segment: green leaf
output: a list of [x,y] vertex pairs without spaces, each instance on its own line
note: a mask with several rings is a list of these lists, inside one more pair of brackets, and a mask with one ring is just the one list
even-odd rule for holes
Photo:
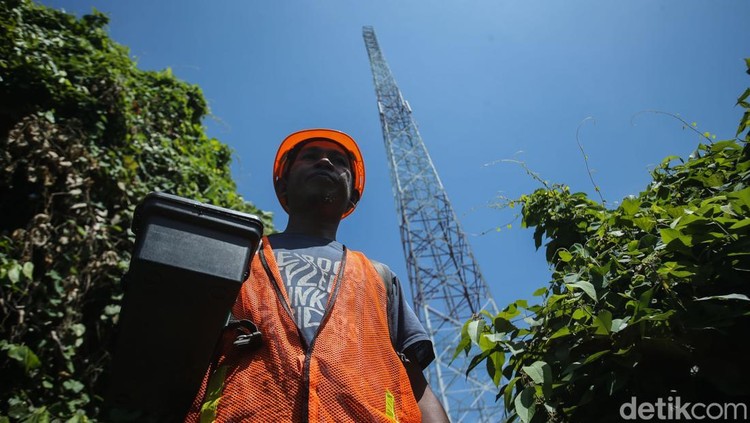
[[578,243],[571,245],[571,249],[576,253],[582,257],[587,258],[591,256],[589,249],[585,247]]
[[55,117],[53,111],[48,111],[44,113],[44,117],[47,121],[51,123],[55,123]]
[[489,356],[492,352],[491,350],[486,350],[488,351],[484,351],[480,354],[473,357],[466,371],[466,375],[468,375],[475,367]]
[[38,357],[31,349],[24,345],[8,344],[7,349],[7,353],[8,357],[21,363],[24,369],[27,373],[31,370],[39,367],[41,363]]
[[23,266],[22,271],[23,275],[29,280],[33,279],[33,274],[34,266],[32,262],[25,262]]
[[548,288],[546,287],[542,287],[540,288],[539,288],[532,293],[533,296],[541,296],[546,294],[548,290]]
[[510,379],[509,384],[505,385],[504,394],[504,400],[506,409],[509,409],[511,405],[512,396],[516,383],[522,378],[518,377],[513,377],[515,378]]
[[711,145],[710,152],[720,152],[726,149],[731,150],[741,150],[741,146],[740,146],[733,140],[727,140],[723,141],[716,142]]
[[665,245],[672,247],[691,247],[693,244],[692,237],[678,230],[671,228],[665,228],[660,230],[661,238]]
[[595,301],[597,301],[596,290],[594,286],[590,282],[584,281],[577,281],[579,282],[565,284],[570,289],[571,287],[578,288],[582,290],[591,298]]
[[559,338],[570,335],[571,334],[570,329],[569,327],[565,326],[556,331],[549,339],[551,340]]
[[509,304],[504,310],[499,313],[498,313],[497,317],[499,317],[510,320],[511,319],[519,315],[521,313],[518,309],[515,304]]
[[471,339],[468,333],[468,325],[473,320],[468,320],[470,321],[465,322],[462,328],[461,333],[461,339],[459,345],[457,346],[453,356],[451,362],[459,355],[461,351],[464,351],[467,357],[471,347]]
[[563,249],[558,252],[558,254],[560,258],[560,260],[564,262],[568,262],[573,258],[572,254],[568,251]]
[[740,123],[736,132],[736,136],[739,136],[750,124],[750,110],[749,110],[744,113],[744,114],[740,121]]
[[726,195],[733,207],[735,206],[741,210],[750,211],[750,187],[738,191],[732,192]]
[[489,333],[483,335],[483,338],[485,338],[490,342],[495,343],[495,344],[504,340],[504,335],[500,333]]
[[80,381],[70,379],[63,382],[63,387],[66,389],[75,393],[79,393],[84,387],[84,386]]
[[654,219],[650,217],[640,217],[635,217],[632,222],[639,228],[646,232],[649,232],[655,227],[656,223]]
[[588,364],[597,360],[604,355],[610,352],[609,350],[604,350],[590,355],[584,360],[582,364],[584,365]]
[[680,265],[676,262],[671,261],[663,263],[661,267],[657,269],[657,273],[661,275],[666,275],[673,276],[679,278],[684,278],[694,276],[695,273],[689,270],[685,270],[685,267]]
[[[677,218],[683,215],[685,208],[684,206],[680,206],[680,205],[673,206],[666,204],[665,203],[663,211],[664,210],[666,210],[667,214],[673,218]],[[652,209],[658,209],[655,204],[654,206],[653,204]]]
[[502,317],[496,317],[493,322],[495,331],[500,333],[504,333],[512,331],[518,328],[514,325],[508,320]]
[[626,215],[633,215],[637,213],[640,207],[641,201],[636,198],[631,196],[624,199],[621,206]]
[[587,314],[583,309],[578,308],[580,309],[576,309],[573,314],[572,317],[574,320],[578,320],[583,319],[583,318],[588,316],[588,312]]
[[496,345],[495,338],[491,338],[487,335],[490,335],[486,333],[484,334],[480,334],[479,339],[478,345],[482,351],[486,351],[495,349]]
[[750,218],[745,218],[745,219],[738,221],[729,227],[729,230],[736,231],[746,228],[750,226]]
[[600,335],[607,335],[610,333],[612,326],[612,313],[606,310],[602,310],[594,319],[593,324],[596,328],[595,334]]
[[551,383],[552,379],[551,367],[547,363],[543,361],[537,361],[529,366],[523,366],[522,370],[537,384]]
[[664,244],[668,244],[674,240],[679,238],[680,234],[680,232],[674,229],[670,228],[666,228],[660,230],[661,237]]
[[461,339],[457,347],[451,360],[451,362],[457,358],[461,351],[464,351],[467,357],[471,347],[471,339],[468,334],[468,324],[472,321],[470,320],[465,323],[462,328],[461,335]]
[[470,338],[466,337],[462,338],[455,350],[451,362],[457,358],[461,351],[464,351],[467,356],[470,350],[471,345],[471,341]]
[[30,416],[23,420],[23,423],[49,423],[50,419],[50,415],[46,408],[47,407],[42,406],[34,411]]
[[571,284],[577,282],[580,278],[581,274],[579,273],[569,273],[563,276],[563,281],[568,284]]
[[7,273],[8,277],[13,284],[17,283],[20,279],[20,272],[21,268],[17,263],[13,263],[10,268],[9,268]]
[[563,376],[562,380],[568,380],[570,375],[571,375],[579,368],[583,366],[583,363],[576,361],[568,365],[563,371],[562,376]]
[[521,299],[517,300],[513,303],[517,308],[529,309],[527,300]]
[[611,332],[616,333],[622,330],[628,326],[627,319],[613,319],[611,325]]
[[736,105],[739,105],[743,103],[750,95],[750,88],[749,88],[744,91],[744,92],[738,99]]
[[638,248],[640,249],[651,248],[655,246],[658,242],[659,238],[654,235],[650,234],[647,234],[642,237],[638,242]]
[[505,361],[505,355],[501,352],[497,351],[490,354],[487,359],[487,369],[488,373],[492,379],[496,387],[499,386],[502,379],[502,367]]
[[82,337],[86,330],[86,327],[82,324],[78,323],[72,325],[71,328],[73,332],[77,337]]
[[485,323],[483,319],[477,319],[471,321],[468,326],[467,329],[469,337],[473,343],[479,346],[479,338],[484,328]]
[[89,422],[88,418],[84,415],[79,414],[75,414],[69,419],[64,423],[87,423]]
[[514,403],[516,412],[523,423],[530,423],[536,411],[535,396],[535,390],[531,387],[527,387],[515,398]]

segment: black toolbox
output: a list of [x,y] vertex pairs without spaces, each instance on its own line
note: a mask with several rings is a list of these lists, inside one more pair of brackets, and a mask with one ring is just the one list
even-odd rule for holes
[[258,247],[264,227],[258,217],[163,193],[150,193],[136,209],[132,229],[136,236],[130,268],[124,279],[124,294],[108,389],[105,399],[105,421],[177,421],[183,418],[199,388],[203,377],[210,363],[214,349],[242,283],[248,278],[250,262]]

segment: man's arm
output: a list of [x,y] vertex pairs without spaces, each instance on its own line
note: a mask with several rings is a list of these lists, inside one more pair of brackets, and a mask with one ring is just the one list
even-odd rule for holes
[[416,358],[411,354],[406,353],[407,360],[404,364],[407,372],[414,395],[418,403],[422,416],[422,422],[430,422],[449,423],[448,417],[442,405],[431,389],[424,376]]

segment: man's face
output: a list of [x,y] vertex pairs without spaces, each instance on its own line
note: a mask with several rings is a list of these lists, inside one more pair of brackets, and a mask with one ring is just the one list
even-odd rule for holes
[[286,184],[287,205],[290,211],[303,211],[311,206],[320,207],[342,214],[351,206],[350,200],[356,201],[352,196],[352,176],[350,159],[346,151],[338,144],[328,140],[321,139],[310,141],[303,146],[292,163],[287,173]]

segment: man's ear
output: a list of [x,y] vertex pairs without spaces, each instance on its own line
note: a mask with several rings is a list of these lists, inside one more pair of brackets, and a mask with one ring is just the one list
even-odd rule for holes
[[281,178],[275,182],[274,187],[278,197],[286,197],[287,193],[287,183],[285,179]]

